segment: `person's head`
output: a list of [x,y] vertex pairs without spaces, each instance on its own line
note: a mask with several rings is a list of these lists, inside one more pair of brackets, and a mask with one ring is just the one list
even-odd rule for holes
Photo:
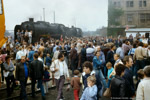
[[58,48],[57,46],[56,51],[59,51],[59,47]]
[[5,59],[6,63],[10,63],[11,58],[10,57],[9,55],[5,57]]
[[129,68],[132,67],[133,63],[133,61],[131,57],[132,56],[125,56],[123,60],[125,66]]
[[59,45],[59,42],[57,40],[56,45]]
[[83,69],[86,74],[90,74],[93,69],[92,63],[88,61],[87,61],[83,63]]
[[111,45],[111,50],[115,50],[116,48],[116,46],[115,45]]
[[95,56],[99,57],[100,55],[100,51],[96,51],[95,54]]
[[74,75],[79,75],[80,74],[79,70],[74,70]]
[[88,47],[92,47],[92,44],[90,43],[89,42]]
[[43,57],[43,52],[39,51],[38,52],[39,57]]
[[147,66],[143,69],[144,73],[144,74],[146,77],[150,77],[150,65]]
[[114,60],[117,61],[120,57],[120,55],[118,54],[114,54]]
[[137,73],[138,74],[138,78],[143,79],[144,77],[144,73],[143,69],[139,69]]
[[138,46],[142,46],[143,48],[143,43],[141,41],[138,45]]
[[32,50],[32,46],[30,46],[29,48],[30,52]]
[[97,46],[97,51],[101,51],[101,50],[100,46]]
[[87,79],[87,83],[89,87],[92,87],[96,82],[96,78],[93,74],[91,77],[90,75]]
[[50,55],[51,54],[47,53],[47,57],[50,57]]
[[26,60],[26,57],[24,56],[21,57],[21,61],[23,64]]
[[117,65],[116,65],[115,69],[116,75],[121,76],[125,75],[124,74],[125,66],[123,64],[119,64]]
[[122,43],[120,41],[119,46],[120,47],[122,47]]
[[64,55],[61,51],[58,56],[58,58],[60,61],[64,61]]
[[107,69],[111,69],[112,67],[111,61],[110,63],[109,61],[106,65]]
[[45,66],[44,69],[46,71],[48,71],[48,66]]
[[34,55],[34,59],[37,60],[38,58],[38,53],[35,53]]

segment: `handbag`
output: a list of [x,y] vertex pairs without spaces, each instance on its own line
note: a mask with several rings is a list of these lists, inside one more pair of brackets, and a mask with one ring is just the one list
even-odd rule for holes
[[103,94],[104,97],[110,98],[111,96],[111,86],[108,88],[107,88]]

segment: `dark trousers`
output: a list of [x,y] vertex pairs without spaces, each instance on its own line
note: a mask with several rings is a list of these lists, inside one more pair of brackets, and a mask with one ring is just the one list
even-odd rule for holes
[[79,53],[78,56],[78,68],[82,67],[81,66],[81,53]]
[[1,70],[1,76],[3,82],[4,80],[4,75],[3,70],[4,72],[3,64],[4,63],[0,64]]
[[58,92],[57,99],[56,100],[64,99],[63,98],[63,88],[65,80],[65,76],[61,76],[60,79],[56,79],[56,87]]
[[136,79],[138,79],[137,71],[140,69],[143,69],[145,66],[145,61],[143,60],[136,60],[136,66],[135,71],[136,75]]
[[72,74],[74,74],[74,70],[78,69],[77,68],[77,64],[76,66],[75,60],[71,60],[71,64]]
[[20,93],[20,99],[23,100],[27,100],[26,89],[26,87],[27,79],[23,80],[25,81],[20,81],[21,90]]
[[[6,84],[7,84],[7,96],[10,96],[12,93],[15,86],[15,79],[14,79],[14,75],[11,76],[9,76],[4,79],[6,80]],[[12,86],[10,87],[10,86]],[[11,85],[12,84],[12,85]]]
[[[44,90],[42,82],[42,79],[38,79],[37,82],[38,80],[37,88],[40,88],[42,96],[43,97],[45,97]],[[32,97],[35,97],[35,86],[36,80],[34,79],[32,79]]]

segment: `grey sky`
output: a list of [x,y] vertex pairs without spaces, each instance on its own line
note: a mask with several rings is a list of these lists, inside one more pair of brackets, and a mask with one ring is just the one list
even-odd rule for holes
[[107,9],[108,1],[106,0],[4,0],[4,4],[6,20],[6,29],[11,30],[13,30],[16,24],[21,24],[21,22],[28,20],[29,17],[34,17],[35,21],[37,21],[41,19],[41,15],[43,20],[43,8],[45,8],[46,17],[46,21],[53,23],[53,13],[55,10],[56,16],[56,23],[61,23],[67,26],[71,27],[71,26],[76,24],[76,26],[81,28],[85,31],[90,31],[95,30],[103,26],[107,26]]

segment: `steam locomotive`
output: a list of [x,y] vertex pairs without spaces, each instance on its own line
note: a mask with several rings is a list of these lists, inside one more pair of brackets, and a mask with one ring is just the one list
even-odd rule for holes
[[32,43],[34,43],[40,40],[40,38],[49,38],[51,37],[56,39],[60,39],[61,34],[64,38],[65,36],[70,37],[82,37],[82,30],[79,28],[74,27],[72,26],[71,28],[67,27],[66,26],[62,24],[52,23],[50,24],[49,22],[41,21],[34,22],[34,19],[33,18],[29,18],[29,21],[24,22],[20,25],[16,25],[14,31],[14,36],[15,34],[14,38],[17,39],[17,34],[16,34],[18,30],[24,30],[24,31],[26,30],[31,31],[31,29],[33,33],[32,36]]

